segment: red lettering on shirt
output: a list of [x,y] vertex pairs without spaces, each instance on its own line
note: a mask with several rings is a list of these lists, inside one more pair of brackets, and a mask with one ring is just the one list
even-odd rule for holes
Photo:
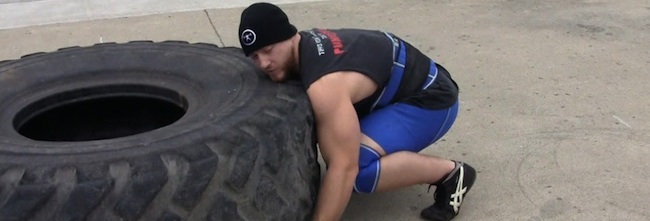
[[343,50],[344,46],[344,45],[340,38],[336,33],[326,29],[319,29],[319,31],[325,35],[331,40],[333,47],[334,54],[337,55],[343,54],[345,51]]

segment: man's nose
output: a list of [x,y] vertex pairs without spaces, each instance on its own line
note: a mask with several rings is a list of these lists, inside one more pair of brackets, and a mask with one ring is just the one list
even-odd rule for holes
[[268,59],[264,59],[260,61],[260,67],[264,70],[266,70],[270,65],[270,61]]
[[259,61],[259,65],[262,70],[267,70],[269,68],[270,64],[271,63],[269,59],[265,58],[260,58]]

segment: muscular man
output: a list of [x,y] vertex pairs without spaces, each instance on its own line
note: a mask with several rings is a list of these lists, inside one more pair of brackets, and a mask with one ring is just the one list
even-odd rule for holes
[[241,48],[272,81],[279,82],[294,78],[302,81],[312,105],[316,120],[317,133],[320,150],[328,168],[320,189],[315,213],[314,220],[339,220],[353,191],[365,193],[393,190],[418,184],[435,184],[434,204],[421,211],[421,216],[430,220],[450,220],[457,215],[466,193],[470,190],[476,176],[475,170],[466,163],[417,153],[442,137],[452,126],[458,112],[458,87],[446,70],[408,43],[391,33],[378,31],[353,29],[314,29],[298,32],[281,9],[269,3],[255,3],[242,12],[239,30]]

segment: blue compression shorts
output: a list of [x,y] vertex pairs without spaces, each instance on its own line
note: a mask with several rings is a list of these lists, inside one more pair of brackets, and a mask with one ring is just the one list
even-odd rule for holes
[[[451,107],[446,109],[436,110],[431,110],[425,109],[411,105],[400,103],[390,105],[372,112],[361,120],[361,132],[369,137],[381,146],[387,155],[400,151],[419,152],[439,139],[448,132],[454,122],[458,112],[458,101]],[[354,189],[355,192],[371,193],[376,191],[381,171],[381,157],[379,153],[362,143],[359,158],[359,173],[356,178]]]
[[374,111],[362,119],[360,123],[362,133],[368,136],[380,145],[387,154],[402,151],[418,152],[432,144],[443,136],[450,129],[456,118],[458,111],[458,101],[453,106],[447,109],[435,110],[430,110],[421,108],[411,105],[400,103],[393,104]]

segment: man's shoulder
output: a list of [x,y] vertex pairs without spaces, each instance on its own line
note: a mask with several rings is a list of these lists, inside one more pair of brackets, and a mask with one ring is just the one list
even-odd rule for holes
[[325,74],[313,82],[307,90],[312,89],[312,91],[326,91],[326,94],[320,94],[320,96],[343,96],[348,97],[355,103],[373,94],[378,89],[378,83],[366,75],[355,71],[336,71]]

